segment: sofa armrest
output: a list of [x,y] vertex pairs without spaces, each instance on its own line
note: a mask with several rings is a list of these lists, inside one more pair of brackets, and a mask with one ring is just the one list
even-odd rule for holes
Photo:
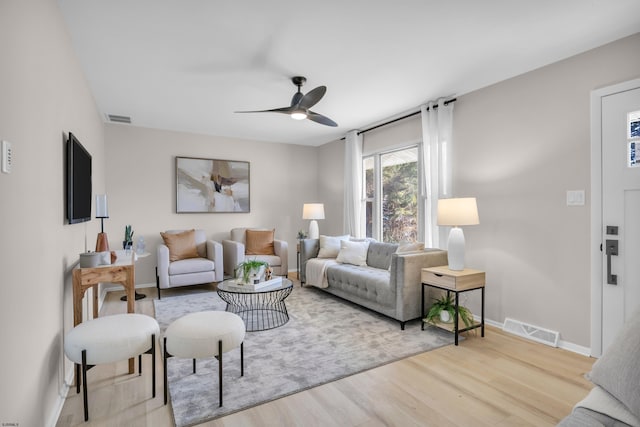
[[398,315],[398,320],[403,321],[411,320],[422,316],[421,309],[421,268],[445,265],[448,264],[447,251],[436,249],[428,249],[423,251],[393,254],[390,271],[390,285],[396,289],[396,311]]
[[281,271],[284,275],[288,275],[288,245],[287,241],[282,240],[274,239],[274,254],[280,257],[281,263]]
[[237,265],[244,261],[245,246],[243,243],[232,240],[223,240],[222,243],[223,250],[224,274],[229,275],[227,276],[235,277],[235,270]]
[[317,257],[319,250],[319,239],[301,239],[300,242],[300,275],[299,280],[304,284],[306,280],[306,263],[309,259]]
[[169,278],[168,274],[169,262],[169,250],[167,246],[161,243],[157,248],[157,269],[158,283],[160,288],[164,289],[169,287]]
[[211,240],[207,240],[206,242],[207,258],[213,261],[215,266],[214,273],[214,281],[219,282],[223,280],[224,276],[223,249],[222,244],[216,241]]

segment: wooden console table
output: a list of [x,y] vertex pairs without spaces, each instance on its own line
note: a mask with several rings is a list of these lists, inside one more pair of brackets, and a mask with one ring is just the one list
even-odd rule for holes
[[[93,288],[93,318],[98,318],[98,283],[114,283],[121,284],[125,289],[127,297],[127,313],[135,313],[135,272],[134,268],[135,260],[135,254],[132,253],[132,257],[121,260],[117,260],[115,264],[86,268],[77,268],[73,270],[73,295],[74,327],[83,321],[82,310],[82,300],[86,292],[89,288]],[[129,359],[129,373],[134,373],[134,358]]]

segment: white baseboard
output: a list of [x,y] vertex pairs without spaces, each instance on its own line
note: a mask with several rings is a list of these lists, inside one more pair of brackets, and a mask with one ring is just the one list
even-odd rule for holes
[[[590,356],[591,352],[590,348],[578,345],[567,341],[559,340],[558,343],[558,348],[573,352],[585,356]],[[503,327],[503,323],[488,319],[485,318],[485,323],[500,329],[504,328]],[[474,319],[479,322],[481,320],[480,316],[474,315]]]
[[58,421],[64,405],[67,396],[73,382],[74,376],[74,369],[70,369],[65,378],[62,385],[59,390],[57,399],[50,417],[49,422],[45,425],[48,427],[55,427]]

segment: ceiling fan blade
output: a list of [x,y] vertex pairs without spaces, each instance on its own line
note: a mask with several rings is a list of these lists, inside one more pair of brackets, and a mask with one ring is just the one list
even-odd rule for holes
[[303,109],[306,109],[310,108],[320,101],[326,92],[326,86],[320,86],[306,93],[299,102],[298,106]]
[[307,114],[307,118],[310,120],[327,126],[336,127],[338,126],[338,124],[329,118],[323,115],[316,113],[312,111],[308,111]]
[[272,112],[290,114],[294,109],[294,108],[290,106],[288,107],[278,108],[265,110],[261,110],[243,111],[235,111],[235,113],[253,113]]

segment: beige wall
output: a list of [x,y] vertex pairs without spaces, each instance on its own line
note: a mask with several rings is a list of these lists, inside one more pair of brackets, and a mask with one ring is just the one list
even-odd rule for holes
[[71,289],[70,271],[81,252],[85,251],[85,238],[93,246],[100,225],[96,222],[68,225],[65,219],[64,141],[68,132],[73,132],[93,156],[93,190],[101,192],[104,188],[103,127],[87,84],[74,55],[69,38],[56,2],[52,0],[5,0],[0,3],[0,136],[13,144],[13,170],[11,174],[0,174],[0,272],[0,323],[1,327],[0,376],[0,422],[26,426],[45,426],[54,422],[61,401],[65,375],[70,372],[70,365],[63,362],[62,337],[72,326]]
[[[149,129],[125,125],[110,124],[106,126],[105,138],[106,142],[107,186],[110,218],[104,222],[111,248],[122,246],[125,224],[131,224],[135,232],[134,240],[143,235],[151,256],[140,260],[136,266],[136,284],[155,283],[156,248],[161,239],[159,232],[169,229],[202,228],[215,240],[228,239],[230,228],[246,226],[275,228],[277,238],[289,241],[289,271],[296,271],[296,234],[300,228],[308,229],[308,222],[302,220],[302,204],[317,199],[317,165],[315,148],[298,145],[268,143]],[[175,156],[250,161],[250,213],[214,213],[176,214]]]
[[[478,198],[480,225],[465,228],[467,247],[466,265],[487,271],[486,315],[490,319],[501,323],[508,317],[561,332],[562,341],[584,347],[590,346],[590,187],[590,92],[594,89],[640,76],[640,33],[608,45],[457,98],[454,109],[454,194],[459,197],[473,196]],[[395,146],[399,141],[412,139],[420,125],[420,117],[416,116],[364,135],[364,151],[368,153]],[[335,142],[321,147],[320,170],[337,170],[334,159],[338,150]],[[566,190],[586,190],[586,205],[581,207],[566,207]],[[320,192],[327,200],[343,201],[335,192],[343,185],[332,179]],[[479,295],[465,295],[462,300],[476,313],[480,312]],[[332,223],[332,230],[340,231],[339,223]]]
[[[487,313],[490,318],[500,322],[509,317],[551,329],[560,331],[562,340],[588,347],[590,343],[590,94],[593,89],[640,77],[640,33],[636,35],[458,98],[454,116],[454,188],[457,196],[477,196],[481,225],[466,228],[468,264],[487,270]],[[566,207],[566,190],[586,190],[586,204],[582,207]]]

